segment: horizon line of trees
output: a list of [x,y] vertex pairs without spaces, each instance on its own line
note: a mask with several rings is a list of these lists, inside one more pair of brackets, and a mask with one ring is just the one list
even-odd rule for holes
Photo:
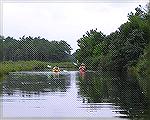
[[67,42],[63,40],[58,41],[52,40],[54,41],[48,41],[47,39],[39,37],[35,37],[27,36],[29,37],[24,36],[19,38],[19,40],[15,39],[14,38],[9,36],[5,38],[4,36],[0,35],[0,61],[10,61],[8,60],[17,61],[22,60],[26,61],[31,60],[48,61],[54,62],[61,61],[70,61],[71,56],[71,52],[72,48],[71,47]]
[[140,5],[138,6],[140,7],[135,8],[135,13],[132,12],[128,14],[128,21],[122,24],[116,31],[111,33],[108,35],[104,35],[101,31],[99,32],[96,30],[98,29],[87,31],[86,34],[77,41],[78,43],[79,49],[76,50],[76,58],[79,62],[80,63],[84,62],[87,65],[88,69],[94,69],[94,70],[102,68],[109,68],[118,70],[122,70],[123,68],[127,68],[130,66],[134,66],[138,63],[139,57],[143,55],[145,47],[147,47],[150,42],[150,3],[148,3],[145,8]]

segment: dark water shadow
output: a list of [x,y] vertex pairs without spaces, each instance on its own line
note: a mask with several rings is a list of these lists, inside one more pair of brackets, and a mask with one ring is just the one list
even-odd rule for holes
[[110,102],[113,106],[112,110],[117,113],[121,115],[117,116],[122,118],[137,119],[150,119],[149,110],[150,112],[150,103],[148,98],[144,93],[142,88],[141,88],[137,79],[127,74],[127,72],[118,72],[112,71],[114,72],[103,71],[105,72],[89,72],[84,75],[84,77],[82,76],[81,75],[78,79],[78,86],[80,87],[79,96],[83,98],[83,103],[96,104],[109,103],[110,105]]

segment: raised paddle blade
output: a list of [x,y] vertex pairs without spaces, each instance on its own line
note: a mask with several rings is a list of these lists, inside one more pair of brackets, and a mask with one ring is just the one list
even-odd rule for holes
[[74,65],[77,66],[78,66],[78,64],[73,62]]
[[51,66],[47,65],[48,68],[51,68]]

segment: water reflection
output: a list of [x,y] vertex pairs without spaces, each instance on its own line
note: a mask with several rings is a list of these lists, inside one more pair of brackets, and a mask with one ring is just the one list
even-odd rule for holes
[[117,117],[121,119],[123,118],[130,119],[150,119],[149,112],[150,112],[149,108],[149,101],[147,96],[135,78],[130,76],[125,72],[87,72],[83,75],[78,72],[74,71],[69,72],[60,74],[47,72],[27,72],[13,73],[5,77],[2,85],[3,87],[3,106],[4,116],[8,116],[19,117],[17,116],[26,117],[34,117],[32,116],[39,117],[106,117],[113,118]]
[[119,117],[134,118],[142,118],[148,116],[147,112],[149,108],[149,102],[145,95],[144,96],[143,91],[140,87],[137,81],[132,77],[128,75],[125,72],[121,73],[117,72],[116,74],[115,72],[111,73],[106,72],[102,74],[90,72],[84,76],[84,80],[82,76],[79,77],[78,81],[79,89],[80,87],[78,94],[83,100],[82,102],[85,104],[91,105],[86,108],[97,109],[101,109],[106,107],[106,106],[112,110],[112,111],[117,113],[118,115],[119,113]]
[[24,97],[26,96],[31,97],[33,95],[43,95],[48,93],[52,93],[52,94],[56,92],[58,93],[60,92],[61,94],[66,92],[67,90],[70,86],[70,76],[68,75],[64,75],[54,74],[56,73],[45,75],[30,74],[28,73],[24,74],[14,73],[16,74],[11,74],[6,77],[3,83],[3,94],[8,95],[13,95],[20,94],[20,96]]

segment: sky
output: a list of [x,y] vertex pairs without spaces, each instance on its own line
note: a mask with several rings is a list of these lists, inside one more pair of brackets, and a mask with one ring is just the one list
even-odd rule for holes
[[3,2],[2,7],[2,23],[3,27],[2,33],[4,37],[10,36],[18,39],[24,35],[27,37],[28,36],[36,37],[39,36],[46,39],[50,41],[53,40],[59,41],[64,40],[73,47],[72,54],[78,48],[77,44],[77,40],[81,38],[86,32],[92,29],[96,29],[107,35],[117,30],[119,26],[127,21],[127,16],[131,11],[135,13],[135,8],[139,5],[145,6],[149,0],[135,0],[128,2],[124,2],[110,2],[112,1],[106,2],[102,1],[96,2],[41,2],[31,2],[33,1],[27,2]]

